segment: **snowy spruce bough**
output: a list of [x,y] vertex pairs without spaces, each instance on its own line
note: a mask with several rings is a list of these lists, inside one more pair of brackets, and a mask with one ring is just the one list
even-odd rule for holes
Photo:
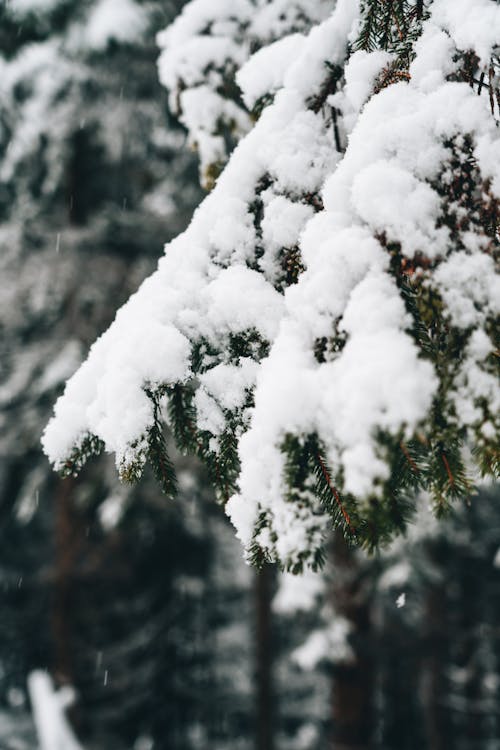
[[188,229],[168,245],[156,271],[118,313],[112,326],[92,347],[88,358],[68,383],[42,439],[47,456],[62,474],[76,474],[88,457],[104,449],[115,453],[121,479],[135,482],[148,460],[167,495],[175,494],[175,476],[163,436],[166,421],[180,448],[202,457],[251,562],[276,561],[293,572],[322,563],[324,542],[333,524],[355,543],[372,549],[405,529],[417,490],[429,491],[437,515],[445,512],[452,500],[468,498],[479,475],[499,475],[498,317],[500,302],[498,263],[500,207],[499,75],[500,5],[493,0],[337,0],[192,0],[161,37],[160,78],[170,90],[171,103],[199,151],[202,182],[213,189],[197,210]]

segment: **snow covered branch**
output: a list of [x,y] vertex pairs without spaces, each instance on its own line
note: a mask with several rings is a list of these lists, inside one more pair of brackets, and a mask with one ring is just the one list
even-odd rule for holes
[[[321,562],[323,541],[333,521],[352,539],[371,548],[405,528],[415,487],[431,491],[438,514],[455,498],[468,496],[473,480],[467,455],[471,448],[483,473],[497,473],[500,393],[498,386],[498,321],[500,286],[497,274],[500,204],[500,143],[496,121],[496,57],[500,31],[500,6],[491,0],[384,3],[392,12],[379,18],[380,3],[341,0],[325,19],[333,3],[312,2],[303,27],[284,23],[283,38],[251,42],[258,34],[248,20],[249,3],[220,4],[221,15],[214,19],[211,4],[195,0],[163,35],[160,70],[201,153],[202,166],[227,158],[214,123],[233,119],[242,131],[250,125],[245,113],[259,102],[263,107],[253,127],[240,142],[186,231],[169,244],[156,272],[118,313],[114,324],[91,348],[89,357],[67,385],[44,436],[44,448],[57,469],[70,474],[101,446],[115,453],[122,478],[138,478],[146,459],[156,464],[159,404],[181,446],[204,457],[250,560],[274,559],[293,572]],[[220,92],[228,75],[242,87],[235,99]],[[256,4],[263,15],[279,5],[296,10],[298,2]]]

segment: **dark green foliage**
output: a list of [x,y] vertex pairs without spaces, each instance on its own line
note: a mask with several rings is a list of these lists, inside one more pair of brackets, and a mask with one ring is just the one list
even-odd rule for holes
[[250,329],[246,331],[235,334],[231,333],[229,336],[228,346],[229,362],[237,363],[241,357],[247,357],[259,361],[269,354],[269,343],[255,330]]
[[168,406],[168,412],[169,424],[178,447],[184,455],[189,453],[197,455],[200,446],[197,439],[195,424],[196,415],[193,403],[193,393],[188,386],[176,384],[169,389]]
[[196,423],[196,414],[193,402],[193,395],[188,386],[177,385],[169,389],[168,404],[168,416],[169,424],[178,447],[185,454],[192,454],[203,460],[206,465],[219,502],[225,503],[235,490],[239,467],[235,430],[227,429],[218,437],[216,447],[212,441],[209,434],[199,430]]
[[261,512],[254,526],[253,540],[249,547],[248,554],[248,559],[251,565],[261,570],[265,563],[269,562],[262,548],[258,542],[258,535],[264,530],[268,528],[267,518],[265,513]]
[[164,428],[161,416],[158,396],[148,389],[147,393],[153,405],[153,424],[148,433],[148,457],[153,470],[154,475],[158,482],[164,494],[171,498],[175,497],[177,493],[177,480],[174,466],[168,454],[166,442],[164,434]]
[[320,500],[323,506],[333,520],[334,528],[341,529],[346,539],[352,543],[356,542],[361,524],[356,512],[355,504],[348,498],[341,496],[334,482],[334,476],[323,451],[315,438],[310,438],[310,459],[312,463],[315,480],[315,494]]
[[408,66],[413,54],[412,47],[420,33],[422,21],[427,17],[428,0],[363,0],[361,7],[362,25],[354,48],[369,51],[376,49],[386,50],[397,54],[400,67]]
[[[380,442],[394,459],[389,479],[383,489],[383,499],[375,497],[361,507],[354,496],[341,492],[342,476],[334,474],[316,437],[312,435],[302,441],[289,435],[284,442],[283,450],[286,455],[285,474],[290,500],[314,503],[314,499],[319,500],[322,511],[327,513],[332,523],[332,528],[341,530],[348,544],[362,547],[371,552],[388,543],[399,533],[403,533],[414,512],[412,494],[423,477],[418,477],[419,470],[404,444],[395,441],[389,436],[380,436]],[[324,552],[320,547],[315,553],[314,567],[322,565]]]
[[431,445],[428,467],[428,478],[432,497],[437,515],[441,516],[449,510],[450,503],[455,500],[469,500],[472,492],[472,482],[465,469],[460,449],[461,444],[450,439],[445,444],[439,441]]
[[262,96],[258,98],[253,107],[251,114],[253,120],[257,121],[265,108],[274,102],[274,94],[267,93]]
[[216,491],[216,496],[219,502],[223,504],[228,501],[231,496],[236,490],[236,484],[239,471],[239,460],[237,450],[237,440],[235,431],[229,428],[218,437],[216,451],[210,451],[210,439],[207,438],[208,444],[208,448],[205,452],[204,456],[209,473],[214,487]]
[[84,465],[90,457],[98,455],[102,452],[104,445],[102,441],[94,435],[87,435],[82,440],[78,446],[74,448],[64,464],[63,468],[60,470],[61,476],[66,477],[72,476],[76,477]]
[[[451,325],[447,318],[443,302],[432,283],[432,273],[443,259],[430,259],[423,253],[418,253],[410,260],[403,255],[399,244],[387,242],[383,235],[377,238],[390,255],[392,271],[412,322],[409,330],[422,355],[431,361],[439,380],[439,387],[434,402],[431,419],[413,439],[402,444],[409,463],[414,464],[413,489],[424,489],[430,492],[436,513],[440,516],[448,512],[453,501],[470,499],[473,483],[464,464],[462,449],[465,437],[463,428],[455,426],[454,408],[449,402],[449,393],[453,387],[456,374],[462,362],[473,329],[459,329]],[[438,220],[438,226],[444,225],[449,229],[454,247],[464,249],[464,233],[471,230],[484,236],[487,252],[493,255],[497,252],[498,202],[486,188],[479,192],[480,175],[474,158],[471,138],[465,136],[459,140],[455,138],[444,144],[449,152],[449,160],[444,163],[443,171],[434,186],[442,198],[442,213]],[[477,442],[484,447],[476,450],[485,473],[494,474],[498,467],[498,449],[478,433]],[[498,358],[492,357],[489,367],[492,373],[499,373]],[[479,404],[488,419],[494,420],[494,415],[489,414],[487,404]],[[497,328],[497,322],[491,322],[492,332]]]
[[[347,504],[345,498],[341,496],[334,482],[333,475],[329,467],[323,451],[315,435],[311,435],[301,440],[289,434],[283,442],[282,449],[286,458],[284,472],[288,500],[294,503],[300,512],[301,507],[306,506],[314,508],[319,518],[326,512],[331,520],[333,529],[339,528],[350,542],[358,541],[356,526],[358,520],[354,503]],[[317,569],[324,565],[325,551],[322,546],[316,546],[312,551],[312,568]],[[301,573],[305,556],[289,568],[292,573]]]

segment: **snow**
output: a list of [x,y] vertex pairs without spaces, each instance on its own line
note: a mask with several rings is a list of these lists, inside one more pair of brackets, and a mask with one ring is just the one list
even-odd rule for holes
[[376,234],[385,232],[388,242],[401,240],[404,254],[410,258],[417,252],[430,247],[439,248],[440,244],[444,251],[447,232],[436,230],[435,225],[439,213],[440,205],[439,195],[425,182],[419,180],[410,172],[401,168],[396,161],[382,160],[371,164],[355,176],[352,185],[351,197],[359,216]]
[[283,247],[292,247],[296,242],[307,222],[314,214],[312,207],[301,203],[294,202],[284,196],[278,195],[270,200],[264,210],[264,216],[262,222],[262,231],[265,244],[274,250]]
[[344,63],[346,55],[348,41],[356,26],[359,13],[359,0],[338,0],[333,13],[324,22],[313,28],[308,36],[308,41],[301,54],[297,56],[284,79],[284,86],[293,88],[306,100],[320,91],[325,78],[325,60],[331,65]]
[[[320,188],[326,172],[333,168],[337,159],[337,154],[332,150],[331,135],[325,131],[322,118],[311,111],[297,111],[303,103],[296,92],[284,90],[277,95],[276,104],[284,115],[287,109],[290,117],[287,125],[261,145],[260,156],[267,164],[270,175],[275,178],[277,190],[287,193],[314,192]],[[304,148],[304,143],[308,143],[308,149]]]
[[14,11],[14,13],[25,14],[32,12],[42,12],[51,11],[58,4],[59,0],[8,0],[10,10]]
[[276,335],[278,322],[283,306],[282,298],[266,281],[261,274],[244,266],[235,266],[224,270],[207,286],[208,315],[214,330],[218,335],[233,331],[257,330],[266,338],[271,339]]
[[305,42],[305,37],[301,34],[291,34],[263,48],[250,57],[248,61],[237,71],[236,80],[242,91],[244,102],[250,110],[260,98],[266,94],[273,94],[283,86],[285,74],[295,58],[301,51]]
[[500,568],[500,548],[497,550],[493,559],[493,566],[496,568]]
[[[293,59],[297,57],[304,38],[300,32],[308,30],[311,25],[325,19],[331,12],[330,0],[257,0],[251,3],[246,0],[213,2],[209,0],[194,0],[187,4],[174,23],[158,35],[158,43],[162,50],[158,63],[161,82],[169,89],[169,105],[187,128],[189,143],[198,150],[200,158],[200,182],[211,189],[213,181],[212,170],[217,171],[227,159],[229,149],[223,131],[238,139],[251,128],[252,122],[239,95],[237,83],[248,90],[248,95],[243,94],[244,103],[250,108],[265,93],[273,93],[282,85],[284,76]],[[255,52],[250,62],[245,66],[251,52]],[[332,39],[334,48],[339,40]]]
[[336,664],[350,664],[355,658],[355,654],[348,641],[348,637],[352,631],[352,624],[345,618],[335,614],[333,621],[329,627],[319,630],[313,631],[304,644],[293,652],[292,658],[302,670],[307,671],[314,669],[321,661],[326,660]]
[[244,405],[245,393],[253,391],[258,365],[252,358],[244,357],[239,360],[238,366],[229,364],[219,364],[199,376],[201,387],[219,403],[223,409],[234,410]]
[[316,667],[319,662],[326,657],[328,650],[328,637],[326,631],[314,631],[309,637],[305,643],[292,654],[293,659],[302,670],[310,670]]
[[40,670],[35,670],[28,676],[28,687],[40,746],[40,750],[83,750],[76,738],[65,715],[65,709],[74,701],[74,691],[68,686],[55,691],[51,679],[47,673]]
[[86,43],[92,48],[98,50],[105,49],[109,41],[114,39],[119,42],[132,42],[139,38],[146,28],[147,19],[145,11],[133,0],[100,0],[96,7],[92,9],[85,30]]
[[[7,62],[0,58],[0,92],[7,102],[11,98],[16,86],[20,87],[28,81],[33,94],[23,102],[12,105],[19,118],[20,125],[16,129],[14,136],[9,141],[6,153],[0,164],[0,180],[7,182],[15,172],[16,166],[26,153],[35,150],[47,123],[47,111],[51,112],[51,125],[57,128],[61,119],[68,116],[68,107],[63,105],[54,118],[52,114],[52,104],[62,83],[68,79],[79,80],[79,67],[59,58],[57,42],[53,39],[37,44],[26,45],[12,61]],[[46,193],[50,188],[50,180],[46,179],[42,186]]]
[[126,498],[123,494],[114,493],[105,498],[99,506],[98,511],[99,521],[103,530],[108,533],[118,526],[124,514],[126,506]]
[[158,43],[162,50],[158,63],[160,81],[169,89],[169,102],[171,110],[176,113],[188,131],[189,144],[197,149],[200,157],[200,176],[202,184],[209,185],[208,172],[213,165],[223,163],[227,157],[227,147],[220,130],[224,126],[235,135],[241,136],[250,129],[250,120],[246,111],[236,102],[221,93],[234,76],[234,70],[243,64],[250,54],[249,43],[242,32],[252,17],[252,4],[246,0],[212,2],[212,0],[196,0],[186,4],[180,14],[171,25],[157,36]]
[[252,12],[252,4],[246,0],[220,0],[215,4],[210,0],[195,0],[184,6],[182,12],[169,27],[158,35],[158,44],[162,47],[181,45],[197,34],[201,34],[212,23],[214,27],[214,33],[220,36],[224,33],[228,36],[234,23],[238,19],[247,20]]
[[331,14],[332,5],[330,0],[257,0],[258,11],[253,14],[250,28],[251,34],[256,38],[268,43],[277,38],[283,38],[291,28],[300,30],[303,26],[307,29],[310,24],[318,23]]
[[411,575],[411,566],[407,560],[403,560],[388,567],[381,576],[378,582],[378,588],[382,591],[386,591],[394,588],[398,588],[407,583]]
[[480,324],[488,317],[492,318],[500,313],[500,277],[495,274],[495,264],[493,258],[483,253],[475,253],[471,255],[464,251],[460,251],[455,253],[436,270],[435,278],[442,297],[446,304],[451,321],[458,328],[466,328]]
[[379,74],[393,59],[393,55],[384,51],[378,50],[369,53],[362,50],[353,53],[347,61],[344,72],[345,83],[341,90],[329,96],[327,101],[330,106],[335,107],[337,111],[343,113],[339,124],[342,131],[343,141],[346,135],[350,134],[356,123],[362,108],[371,96],[376,79]]
[[300,611],[312,611],[317,599],[324,593],[325,585],[325,577],[306,569],[302,575],[293,575],[285,572],[279,579],[279,587],[277,592],[273,599],[272,606],[273,611],[282,615],[293,614]]
[[421,36],[415,44],[416,56],[410,67],[410,73],[413,84],[418,86],[422,91],[431,92],[444,83],[447,77],[456,70],[457,66],[454,60],[455,46],[450,36],[441,28],[433,23],[432,19],[425,25]]
[[164,52],[160,60],[160,80],[167,88],[173,88],[174,82],[174,72],[188,86],[199,84],[204,78],[204,72],[208,66],[213,65],[215,69],[211,74],[210,78],[212,83],[222,84],[223,80],[221,74],[216,72],[217,67],[223,67],[227,60],[242,60],[244,53],[237,45],[227,38],[222,38],[203,36],[198,36],[171,51]]
[[454,0],[450,2],[446,0],[434,0],[432,12],[434,22],[439,25],[450,34],[459,49],[465,50],[474,49],[483,65],[488,65],[493,52],[498,45],[500,38],[500,13],[498,4],[489,0]]

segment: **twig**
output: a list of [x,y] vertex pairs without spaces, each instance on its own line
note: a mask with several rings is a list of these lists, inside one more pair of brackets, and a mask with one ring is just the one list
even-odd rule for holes
[[455,486],[455,481],[449,465],[448,461],[444,452],[441,455],[442,460],[444,465],[449,479],[450,485],[451,487]]
[[420,471],[418,467],[412,458],[408,450],[403,442],[401,442],[400,445],[401,449],[405,456],[410,466],[415,473],[419,475]]
[[317,458],[323,475],[328,485],[343,516],[350,530],[351,534],[355,535],[356,531],[352,525],[350,518],[341,501],[338,492],[332,483],[327,469],[319,453],[317,453]]

